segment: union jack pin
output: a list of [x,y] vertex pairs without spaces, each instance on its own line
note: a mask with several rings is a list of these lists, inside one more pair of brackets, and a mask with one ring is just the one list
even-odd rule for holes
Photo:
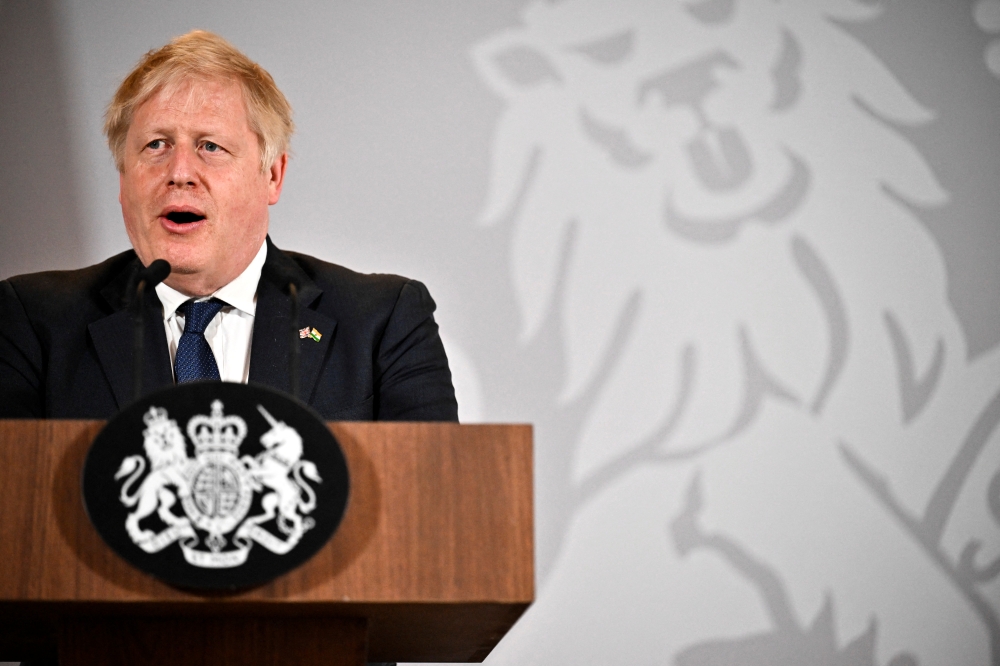
[[307,338],[319,343],[323,335],[315,328],[306,327],[299,330],[300,339],[305,339]]

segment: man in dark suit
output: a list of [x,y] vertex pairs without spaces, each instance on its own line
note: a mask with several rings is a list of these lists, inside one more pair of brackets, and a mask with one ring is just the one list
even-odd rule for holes
[[359,274],[305,255],[281,252],[267,238],[269,206],[279,201],[292,126],[290,107],[268,73],[218,36],[195,30],[146,55],[120,87],[106,114],[105,132],[120,173],[120,200],[126,228],[134,249],[86,269],[19,276],[0,283],[0,417],[108,418],[132,399],[133,300],[140,271],[157,259],[168,260],[173,272],[145,298],[145,350],[142,373],[145,392],[190,379],[219,378],[290,390],[291,284],[297,287],[300,303],[300,396],[326,418],[332,420],[457,420],[457,407],[445,353],[433,317],[434,303],[423,284],[395,276]]

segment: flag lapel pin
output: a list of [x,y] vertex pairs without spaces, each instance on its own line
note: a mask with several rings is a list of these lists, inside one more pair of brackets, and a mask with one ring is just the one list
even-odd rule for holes
[[300,339],[310,339],[318,343],[322,338],[322,334],[315,328],[306,327],[299,330],[299,335]]

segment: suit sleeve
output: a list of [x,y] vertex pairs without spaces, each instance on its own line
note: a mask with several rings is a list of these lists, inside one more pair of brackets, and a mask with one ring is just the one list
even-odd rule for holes
[[375,420],[416,421],[458,421],[457,404],[447,358],[433,315],[436,305],[423,283],[411,280],[405,283],[400,291],[377,350],[376,366],[377,376]]
[[41,346],[25,310],[10,281],[1,281],[0,286],[0,418],[44,418],[43,354]]

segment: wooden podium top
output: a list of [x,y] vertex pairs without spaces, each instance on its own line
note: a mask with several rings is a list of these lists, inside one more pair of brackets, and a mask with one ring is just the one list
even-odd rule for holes
[[440,423],[329,423],[347,458],[352,488],[343,522],[330,542],[302,566],[263,586],[234,594],[201,594],[176,590],[133,568],[105,545],[84,513],[79,480],[85,455],[103,422],[0,420],[0,623],[51,622],[61,617],[99,614],[296,616],[367,617],[370,661],[410,660],[479,661],[487,654],[534,599],[531,426],[523,425],[464,425]]

